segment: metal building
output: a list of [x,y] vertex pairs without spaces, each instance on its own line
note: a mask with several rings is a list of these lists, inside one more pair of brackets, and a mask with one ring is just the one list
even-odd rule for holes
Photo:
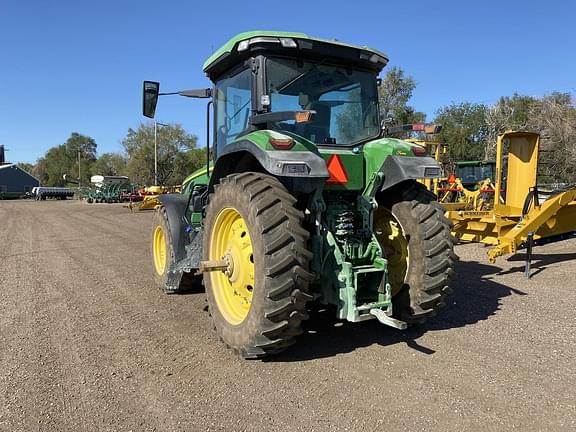
[[40,184],[39,180],[21,168],[14,164],[6,164],[4,161],[4,157],[3,146],[0,146],[0,199],[11,198],[18,198],[24,196],[27,192],[31,192],[33,188],[39,186]]

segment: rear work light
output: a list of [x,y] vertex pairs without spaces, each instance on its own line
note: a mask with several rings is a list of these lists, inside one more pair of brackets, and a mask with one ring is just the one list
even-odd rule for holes
[[293,39],[289,38],[280,38],[280,42],[283,47],[286,48],[297,48],[297,44],[296,43]]
[[438,167],[425,167],[424,173],[424,177],[427,178],[436,178],[441,176],[441,169]]
[[281,38],[261,36],[241,41],[238,43],[237,50],[239,52],[245,51],[249,49],[250,45],[257,43],[267,43],[280,44],[284,48],[297,48],[298,46],[295,40],[291,38]]

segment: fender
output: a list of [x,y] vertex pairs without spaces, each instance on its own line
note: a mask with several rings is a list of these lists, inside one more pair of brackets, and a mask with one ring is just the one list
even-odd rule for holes
[[185,213],[188,200],[187,196],[179,194],[162,194],[157,197],[159,201],[165,209],[168,221],[168,225],[170,229],[170,237],[174,252],[176,262],[182,259],[186,256],[185,246],[186,246],[187,235],[186,230],[188,226],[184,218]]
[[240,140],[224,147],[220,153],[210,180],[209,190],[213,190],[213,186],[221,178],[231,173],[255,170],[259,167],[264,171],[278,178],[288,189],[299,192],[308,193],[312,192],[325,182],[329,176],[325,161],[321,156],[310,151],[290,151],[278,150],[268,151],[264,150],[256,144],[248,140]]
[[436,160],[430,157],[391,156],[386,158],[379,171],[383,174],[383,180],[380,192],[389,189],[406,180],[415,180],[429,178],[438,178],[442,176],[442,169]]
[[168,270],[168,276],[166,289],[171,292],[179,291],[181,279],[184,272],[190,272],[199,267],[201,252],[202,230],[191,230],[184,217],[188,200],[187,195],[175,194],[164,194],[158,196],[158,199],[166,211],[168,222],[170,238],[172,242],[174,253],[174,261]]

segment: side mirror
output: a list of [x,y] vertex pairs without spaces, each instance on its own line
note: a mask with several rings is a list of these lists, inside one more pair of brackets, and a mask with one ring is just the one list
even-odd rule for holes
[[159,82],[148,81],[144,81],[143,86],[143,115],[149,118],[154,118],[157,103],[159,94]]

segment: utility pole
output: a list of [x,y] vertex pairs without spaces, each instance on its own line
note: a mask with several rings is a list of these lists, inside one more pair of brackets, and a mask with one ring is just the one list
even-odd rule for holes
[[78,152],[78,176],[79,188],[81,184],[81,152],[79,147]]
[[78,194],[78,198],[81,199],[81,153],[80,148],[79,146],[78,153]]
[[154,185],[157,186],[158,184],[158,180],[157,159],[157,127],[158,125],[163,126],[169,126],[166,124],[161,123],[154,120]]
[[157,179],[157,123],[158,122],[154,121],[154,185],[156,186],[158,182]]

